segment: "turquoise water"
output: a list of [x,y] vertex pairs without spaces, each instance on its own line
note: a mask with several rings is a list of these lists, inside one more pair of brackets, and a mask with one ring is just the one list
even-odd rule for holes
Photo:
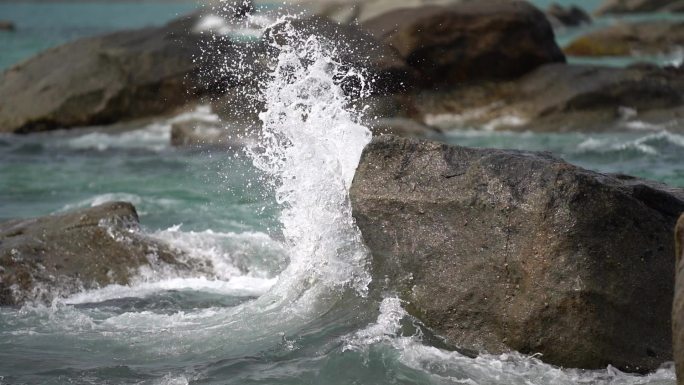
[[[53,214],[115,200],[131,201],[137,208],[144,231],[214,265],[213,276],[202,273],[186,276],[137,272],[131,286],[110,286],[55,299],[52,303],[0,308],[0,384],[138,384],[161,385],[206,384],[327,384],[630,385],[675,385],[672,364],[648,376],[629,375],[611,368],[595,371],[561,369],[522,354],[486,355],[472,358],[437,347],[436,338],[403,310],[401,302],[390,293],[365,297],[361,286],[366,267],[357,265],[349,250],[360,250],[354,227],[348,216],[345,185],[355,169],[353,155],[364,146],[366,129],[355,124],[343,113],[326,109],[340,102],[328,93],[312,98],[283,80],[273,83],[266,98],[273,118],[286,116],[292,120],[271,129],[289,138],[294,148],[274,145],[272,149],[289,161],[284,171],[277,155],[257,168],[244,150],[177,148],[169,146],[171,123],[192,116],[206,117],[212,113],[204,108],[182,116],[128,124],[115,129],[87,128],[25,136],[0,135],[0,220]],[[459,145],[550,151],[574,163],[597,171],[626,173],[684,187],[684,138],[679,121],[615,134],[568,134],[502,133],[460,129],[432,138]],[[16,60],[34,51],[69,39],[123,27],[161,23],[195,6],[191,3],[4,3],[0,3],[0,19],[8,9],[27,19],[37,11],[47,20],[36,25],[34,45],[22,46],[15,36]],[[305,71],[290,76],[330,86],[332,77]],[[311,113],[304,122],[290,106],[308,104]]]

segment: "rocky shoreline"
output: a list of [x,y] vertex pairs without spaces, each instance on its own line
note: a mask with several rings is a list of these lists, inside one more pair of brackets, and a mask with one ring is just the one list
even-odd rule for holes
[[[342,48],[337,59],[360,68],[376,86],[353,106],[366,112],[365,122],[376,136],[363,153],[350,193],[354,216],[372,255],[374,293],[395,292],[406,304],[407,310],[453,347],[492,354],[512,351],[541,355],[542,361],[562,367],[592,369],[612,366],[628,372],[647,373],[674,359],[680,384],[684,384],[684,286],[683,269],[684,213],[684,190],[625,175],[602,174],[577,167],[547,153],[468,148],[427,141],[457,127],[480,127],[489,131],[578,132],[617,132],[684,119],[684,69],[680,66],[639,63],[624,67],[568,63],[568,56],[637,56],[679,49],[681,23],[644,22],[620,24],[582,35],[561,49],[553,30],[592,21],[579,9],[550,8],[546,13],[520,0],[485,0],[411,4],[409,9],[380,1],[330,6],[290,25],[302,35],[316,34]],[[218,119],[174,122],[170,142],[179,147],[242,147],[258,139],[261,105],[243,94],[255,92],[259,78],[266,76],[268,49],[262,38],[243,41],[230,34],[206,40],[213,30],[199,28],[210,13],[205,9],[162,26],[89,38],[51,49],[0,74],[0,133],[19,134],[102,125],[153,117],[210,104]],[[13,306],[55,299],[43,287],[60,287],[59,297],[111,284],[128,284],[136,269],[198,271],[189,255],[143,233],[132,204],[118,202],[62,214],[0,223],[0,306]],[[679,1],[608,1],[597,13],[680,11]],[[223,27],[244,28],[243,13],[224,16]],[[349,94],[362,94],[353,82],[343,85]],[[282,31],[275,27],[264,32],[275,40]],[[244,53],[250,66],[234,66]],[[684,126],[675,123],[669,130],[684,133]],[[210,56],[218,50],[229,59]],[[219,75],[206,69],[220,67]]]

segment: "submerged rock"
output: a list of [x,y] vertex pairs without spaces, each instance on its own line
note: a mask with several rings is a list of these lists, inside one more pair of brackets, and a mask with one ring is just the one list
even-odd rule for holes
[[514,350],[527,354],[542,353],[541,360],[566,367],[599,369],[611,365],[626,371],[646,372],[672,359],[671,311],[674,272],[672,227],[684,208],[684,190],[624,176],[605,175],[581,169],[547,153],[467,148],[385,135],[372,140],[363,153],[350,193],[354,216],[372,255],[372,272],[377,291],[395,291],[407,304],[407,310],[455,346],[482,352],[499,353]]
[[183,105],[207,91],[199,82],[197,74],[199,63],[193,61],[193,57],[201,53],[200,35],[191,32],[200,16],[196,14],[172,22],[162,27],[120,32],[107,35],[82,39],[46,51],[0,74],[0,132],[16,132],[23,133],[79,126],[104,124],[165,113]]
[[552,28],[544,14],[525,1],[487,0],[459,3],[449,6],[430,6],[395,10],[366,21],[362,25],[378,39],[395,49],[408,64],[420,74],[421,82],[429,86],[446,86],[468,81],[488,79],[508,79],[518,77],[545,63],[566,61],[564,55],[556,44]]
[[673,352],[676,370],[677,384],[684,384],[684,212],[678,222],[675,228],[675,239],[676,281],[672,315],[673,319]]
[[178,257],[182,254],[162,243],[145,236],[139,229],[138,217],[135,209],[130,203],[115,202],[62,214],[24,220],[14,220],[0,224],[0,305],[17,305],[27,301],[49,301],[57,296],[66,295],[82,289],[88,289],[110,284],[127,284],[139,268],[145,266],[152,268],[165,266],[177,269],[188,268]]
[[621,23],[583,35],[572,42],[564,49],[566,54],[576,56],[615,56],[648,55],[667,53],[682,48],[684,44],[684,22],[669,22],[660,20],[634,23]]

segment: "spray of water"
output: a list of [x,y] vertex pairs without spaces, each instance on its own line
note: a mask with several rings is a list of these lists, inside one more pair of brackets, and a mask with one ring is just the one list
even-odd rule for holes
[[263,96],[266,109],[260,115],[263,125],[259,145],[248,150],[256,167],[265,172],[280,204],[283,208],[281,218],[283,235],[290,255],[290,266],[281,276],[281,281],[302,291],[315,284],[339,288],[348,285],[364,295],[371,278],[366,270],[368,253],[352,217],[348,192],[363,148],[371,140],[371,133],[367,128],[357,123],[358,118],[348,107],[350,103],[340,84],[350,76],[364,84],[363,75],[335,61],[331,46],[315,36],[304,36],[293,28],[285,17],[271,29],[270,47],[278,54],[263,88]]

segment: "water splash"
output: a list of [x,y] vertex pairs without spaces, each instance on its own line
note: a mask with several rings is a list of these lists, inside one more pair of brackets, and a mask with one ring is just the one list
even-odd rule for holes
[[290,286],[296,285],[300,291],[317,284],[338,288],[349,286],[364,295],[371,280],[366,268],[368,254],[352,216],[348,192],[363,149],[372,137],[370,131],[358,123],[358,119],[348,106],[350,102],[341,87],[341,82],[352,77],[364,84],[363,75],[335,61],[330,46],[316,36],[303,36],[291,26],[286,17],[271,29],[270,46],[278,54],[263,90],[263,97],[266,108],[260,115],[263,125],[259,145],[248,150],[256,167],[265,172],[283,210],[281,215],[282,231],[290,256],[290,265],[280,278]]

